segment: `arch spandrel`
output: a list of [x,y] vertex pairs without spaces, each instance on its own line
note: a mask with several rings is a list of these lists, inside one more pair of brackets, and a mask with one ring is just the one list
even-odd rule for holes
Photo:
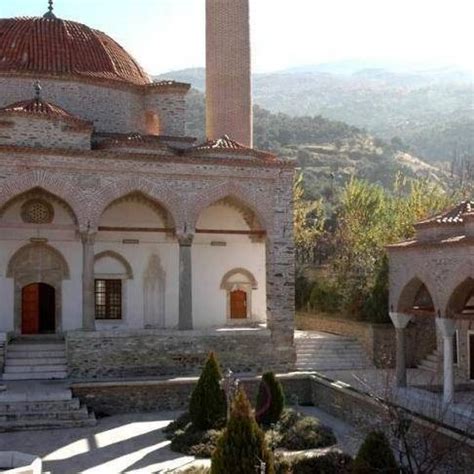
[[18,197],[30,191],[42,191],[53,196],[62,201],[70,208],[80,229],[86,228],[88,220],[88,206],[81,190],[77,188],[72,180],[68,180],[65,176],[47,172],[35,170],[35,171],[24,173],[14,177],[4,180],[0,189],[0,210],[4,209],[12,201]]
[[114,202],[124,198],[129,195],[139,194],[162,207],[168,214],[173,226],[177,229],[183,228],[185,220],[182,201],[176,193],[166,187],[142,178],[134,178],[113,183],[101,189],[94,198],[95,205],[90,214],[90,224],[91,228],[98,229],[101,217],[107,208],[111,206]]

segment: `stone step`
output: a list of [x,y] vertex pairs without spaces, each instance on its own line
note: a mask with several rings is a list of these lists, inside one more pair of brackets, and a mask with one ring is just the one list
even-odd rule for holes
[[67,371],[66,365],[62,364],[52,365],[36,365],[32,366],[22,365],[10,365],[6,364],[4,370],[4,374],[17,373],[24,373],[28,372],[32,373],[51,372],[58,372]]
[[7,356],[5,360],[5,365],[18,366],[26,366],[49,365],[66,365],[68,360],[64,357],[58,357],[40,358],[42,359],[34,358],[19,358]]
[[427,356],[425,360],[426,360],[437,363],[437,364],[441,362],[440,357],[440,356],[435,354],[431,354]]
[[13,351],[13,352],[8,349],[6,354],[7,358],[11,358],[20,359],[22,358],[29,359],[50,358],[51,357],[55,358],[60,357],[65,357],[65,350],[61,350],[35,351]]
[[317,356],[335,356],[337,357],[342,355],[349,356],[359,356],[365,354],[360,349],[354,350],[339,350],[341,351],[333,350],[313,350],[306,349],[302,350],[297,350],[297,354]]
[[78,409],[73,410],[55,411],[31,412],[18,412],[3,414],[2,416],[6,421],[25,420],[23,421],[34,420],[81,420],[89,418],[89,412],[85,406],[82,406]]
[[7,352],[22,352],[26,351],[41,352],[50,351],[65,350],[65,343],[14,343],[7,346]]
[[71,420],[45,419],[35,419],[7,421],[0,421],[0,431],[14,431],[37,430],[62,429],[68,428],[89,427],[95,426],[97,422],[93,413],[89,413],[87,419]]
[[323,363],[319,364],[315,363],[301,363],[297,362],[296,365],[297,368],[329,368],[334,369],[357,368],[368,368],[368,364],[364,363],[352,363],[354,364],[346,363]]
[[56,371],[46,372],[36,372],[12,373],[3,373],[3,380],[7,381],[22,380],[44,380],[63,379],[67,377],[67,371],[63,370],[65,371],[61,371],[55,372]]
[[80,400],[77,398],[73,398],[69,400],[42,401],[40,402],[0,402],[0,415],[7,415],[13,413],[35,413],[47,411],[47,412],[77,410],[80,408]]

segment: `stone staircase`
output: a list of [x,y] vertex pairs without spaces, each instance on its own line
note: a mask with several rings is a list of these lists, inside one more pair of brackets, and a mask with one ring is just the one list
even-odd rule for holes
[[357,340],[350,338],[326,333],[311,331],[296,331],[295,336],[295,341],[297,356],[296,369],[299,371],[316,371],[339,370],[364,369],[373,368],[373,366],[361,345]]
[[3,378],[4,381],[17,380],[63,379],[67,377],[67,363],[66,358],[65,343],[63,339],[42,337],[21,337],[10,342],[7,347]]
[[431,372],[436,373],[441,369],[442,369],[442,365],[443,361],[442,354],[438,349],[436,349],[424,359],[420,363],[416,368],[424,370]]
[[45,386],[43,380],[33,382],[7,382],[7,390],[0,394],[0,431],[41,430],[95,426],[96,420],[94,413],[88,411],[87,407],[80,404],[79,399],[72,397],[72,391],[65,386],[53,387]]

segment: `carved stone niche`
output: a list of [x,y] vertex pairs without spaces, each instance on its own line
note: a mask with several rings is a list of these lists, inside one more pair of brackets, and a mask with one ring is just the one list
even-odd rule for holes
[[166,274],[161,264],[161,261],[158,255],[154,254],[150,256],[147,267],[144,273],[143,289],[144,293],[144,324],[145,328],[165,328],[166,324],[165,310]]

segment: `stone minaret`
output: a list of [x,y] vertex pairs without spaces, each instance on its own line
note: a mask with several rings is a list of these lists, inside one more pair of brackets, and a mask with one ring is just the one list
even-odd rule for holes
[[249,0],[206,0],[206,131],[208,139],[216,139],[226,135],[246,146],[252,146],[253,138],[253,125],[251,87],[251,64],[249,10]]

